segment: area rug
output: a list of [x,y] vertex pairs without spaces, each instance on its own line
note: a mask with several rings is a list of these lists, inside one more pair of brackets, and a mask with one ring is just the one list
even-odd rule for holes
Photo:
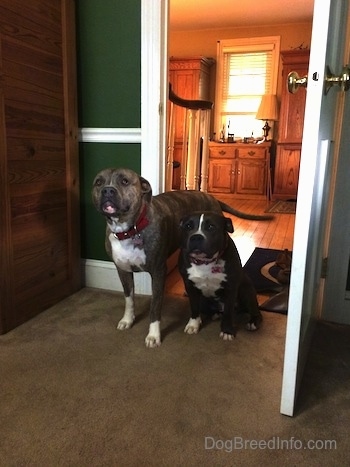
[[270,293],[273,295],[258,307],[262,310],[284,314],[287,314],[288,308],[289,287],[278,282],[277,277],[281,269],[276,263],[277,256],[281,253],[281,250],[275,249],[256,248],[244,266],[244,269],[252,281],[257,293]]
[[281,268],[275,264],[277,257],[281,252],[281,250],[260,248],[256,247],[252,254],[244,266],[246,272],[252,281],[256,290],[258,293],[267,292],[281,292],[283,288],[282,284],[279,283],[276,278]]
[[284,201],[281,200],[277,201],[267,209],[266,210],[265,212],[274,213],[279,213],[294,214],[296,211],[296,202],[294,201]]

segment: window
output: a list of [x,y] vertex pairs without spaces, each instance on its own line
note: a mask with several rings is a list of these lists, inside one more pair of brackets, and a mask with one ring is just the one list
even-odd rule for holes
[[220,136],[220,132],[224,131],[225,139],[229,133],[239,137],[260,137],[263,133],[262,129],[263,123],[255,118],[263,94],[276,94],[280,44],[280,36],[228,40],[218,41],[217,60],[217,75],[215,109],[215,130],[217,140]]

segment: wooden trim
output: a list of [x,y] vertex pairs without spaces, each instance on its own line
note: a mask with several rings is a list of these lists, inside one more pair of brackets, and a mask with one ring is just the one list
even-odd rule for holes
[[82,285],[80,262],[80,210],[79,206],[80,196],[79,171],[78,123],[77,98],[76,42],[75,39],[75,4],[74,0],[62,0],[62,43],[63,65],[63,77],[65,109],[65,136],[67,187],[67,210],[68,224],[75,227],[68,230],[70,288],[72,293],[80,289]]
[[0,334],[3,334],[7,328],[6,322],[9,311],[13,309],[13,269],[12,262],[13,256],[12,252],[11,229],[11,208],[8,177],[7,158],[6,132],[3,85],[4,81],[3,76],[2,64],[1,35],[0,37],[0,132],[0,223],[0,313]]

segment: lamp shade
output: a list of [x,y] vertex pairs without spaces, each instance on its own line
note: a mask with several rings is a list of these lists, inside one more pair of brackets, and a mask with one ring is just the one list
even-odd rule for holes
[[256,119],[261,120],[266,120],[276,121],[278,118],[277,100],[277,96],[273,94],[266,94],[262,96],[260,105],[258,109],[258,111],[256,115]]

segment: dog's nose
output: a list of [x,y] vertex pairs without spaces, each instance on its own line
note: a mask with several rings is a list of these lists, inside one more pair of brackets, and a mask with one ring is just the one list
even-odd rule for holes
[[197,249],[201,246],[204,239],[203,235],[199,234],[195,234],[191,236],[189,240],[189,245],[190,249]]
[[102,191],[102,195],[106,197],[113,197],[115,195],[116,191],[113,186],[105,186]]

